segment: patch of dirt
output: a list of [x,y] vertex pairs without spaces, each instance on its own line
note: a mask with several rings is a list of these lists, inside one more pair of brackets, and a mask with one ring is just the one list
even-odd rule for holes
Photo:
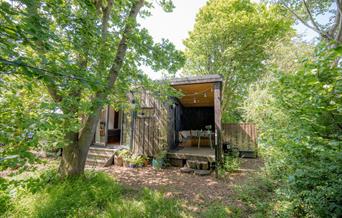
[[160,170],[154,170],[151,166],[143,168],[129,168],[113,166],[102,169],[121,183],[130,188],[138,190],[145,187],[164,192],[166,197],[174,198],[175,197],[181,199],[186,203],[185,207],[195,212],[201,209],[200,208],[213,202],[220,202],[226,204],[231,203],[232,187],[233,186],[241,183],[253,173],[257,171],[263,164],[260,159],[244,159],[243,158],[239,172],[228,174],[225,179],[217,179],[214,172],[209,176],[198,176],[190,174],[181,173],[179,167],[171,167]]

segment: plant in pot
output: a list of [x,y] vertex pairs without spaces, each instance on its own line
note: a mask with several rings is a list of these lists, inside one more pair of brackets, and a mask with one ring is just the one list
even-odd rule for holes
[[144,159],[143,156],[132,156],[129,160],[129,167],[132,168],[143,167],[144,163]]
[[129,155],[124,157],[123,158],[123,166],[125,167],[129,167],[131,156]]
[[152,165],[154,169],[160,169],[165,167],[166,163],[166,157],[167,151],[165,150],[160,151],[157,155],[155,155],[152,161]]
[[129,150],[125,149],[121,149],[123,150],[120,150],[115,153],[114,160],[114,164],[117,166],[123,166],[124,158],[128,156],[129,156]]
[[150,161],[149,157],[147,155],[143,155],[142,157],[143,161],[143,166],[146,167],[149,165]]

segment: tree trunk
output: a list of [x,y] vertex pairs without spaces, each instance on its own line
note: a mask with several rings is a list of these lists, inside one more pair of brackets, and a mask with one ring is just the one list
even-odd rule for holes
[[80,150],[78,144],[78,134],[76,133],[70,132],[66,134],[65,138],[66,144],[63,148],[62,156],[59,168],[59,173],[63,176],[71,176],[78,175],[83,172],[83,170],[80,165],[80,161],[82,158]]
[[[60,163],[59,171],[62,176],[75,176],[83,174],[87,156],[89,148],[92,143],[101,110],[103,105],[98,103],[98,100],[104,100],[108,97],[109,93],[112,89],[122,67],[126,53],[127,49],[127,38],[131,33],[133,29],[137,16],[141,8],[144,4],[144,0],[137,0],[132,6],[129,16],[128,16],[125,28],[123,32],[123,35],[118,46],[117,51],[108,75],[106,87],[96,93],[94,99],[92,100],[93,108],[93,113],[89,115],[86,119],[83,129],[81,129],[79,133],[67,133],[65,137],[68,143],[66,145],[63,150],[62,159]],[[133,24],[129,21],[132,19],[134,20]]]
[[83,174],[85,166],[89,148],[92,143],[101,110],[101,106],[98,106],[94,112],[94,113],[88,116],[84,125],[84,127],[80,132],[80,134],[76,133],[67,133],[65,138],[68,142],[63,149],[62,157],[59,168],[59,173],[63,176],[75,176]]

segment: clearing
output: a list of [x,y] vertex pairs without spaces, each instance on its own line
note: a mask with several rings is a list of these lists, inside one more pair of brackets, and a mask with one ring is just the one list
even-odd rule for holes
[[114,166],[106,168],[96,169],[105,171],[115,179],[128,188],[136,190],[146,187],[155,190],[163,192],[166,198],[175,198],[184,202],[183,206],[188,210],[195,212],[200,212],[201,208],[205,208],[213,203],[218,202],[225,204],[229,204],[233,203],[232,195],[233,193],[233,187],[242,183],[260,169],[264,165],[261,159],[242,159],[240,168],[238,172],[231,173],[224,179],[219,179],[215,178],[215,173],[213,173],[209,176],[196,176],[192,174],[181,173],[178,167],[170,167],[160,170],[155,170],[151,167],[137,168],[129,168]]

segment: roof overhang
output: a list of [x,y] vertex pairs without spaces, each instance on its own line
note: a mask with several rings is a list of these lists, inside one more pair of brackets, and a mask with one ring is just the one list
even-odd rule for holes
[[221,75],[215,74],[211,74],[207,75],[190,77],[176,78],[171,80],[170,83],[171,86],[180,85],[194,84],[203,83],[210,83],[221,82],[223,81],[223,77]]
[[182,92],[183,96],[179,98],[179,99],[183,106],[188,107],[214,107],[214,87],[215,83],[224,81],[223,80],[222,76],[214,74],[215,75],[209,75],[189,77],[179,78],[174,79],[170,81],[170,85],[178,91]]

